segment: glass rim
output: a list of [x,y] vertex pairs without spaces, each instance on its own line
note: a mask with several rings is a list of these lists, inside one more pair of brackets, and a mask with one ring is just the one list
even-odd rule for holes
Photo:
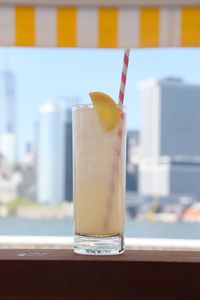
[[[85,103],[81,104],[76,104],[72,106],[72,109],[73,111],[77,109],[86,108],[92,109],[94,106],[92,103]],[[126,105],[122,104],[123,105],[116,103],[118,107],[122,108],[124,110],[126,109]]]

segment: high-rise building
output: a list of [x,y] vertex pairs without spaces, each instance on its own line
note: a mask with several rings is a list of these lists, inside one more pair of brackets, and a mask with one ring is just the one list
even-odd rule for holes
[[200,85],[185,84],[181,79],[166,78],[158,81],[146,81],[141,85],[142,93],[142,124],[140,136],[141,150],[141,160],[139,174],[139,190],[141,194],[153,194],[164,195],[175,194],[200,195],[200,141],[199,137],[200,127]]
[[47,102],[39,108],[39,117],[37,129],[37,197],[38,201],[44,203],[55,204],[60,202],[64,200],[64,157],[64,129],[63,112],[57,104],[53,102]]
[[137,191],[138,187],[138,159],[137,161],[138,155],[138,147],[139,133],[138,131],[130,130],[127,133],[127,137],[126,156],[126,191]]
[[61,102],[63,106],[64,116],[65,114],[65,123],[64,136],[65,134],[64,143],[64,162],[65,166],[64,173],[64,199],[70,202],[73,200],[73,166],[72,135],[72,108],[74,105],[78,105],[80,103],[79,98],[75,97],[61,97]]
[[7,70],[6,70],[1,73],[1,78],[0,93],[4,103],[3,102],[4,110],[4,118],[5,122],[3,131],[5,132],[14,133],[15,131],[15,79],[13,73]]
[[13,165],[15,164],[17,159],[16,146],[16,136],[14,133],[10,132],[6,132],[1,135],[1,154],[2,154],[4,159],[9,163]]
[[15,111],[15,81],[14,76],[10,71],[6,70],[5,71],[1,73],[0,94],[2,111],[1,109],[1,123],[2,121],[1,128],[1,152],[3,156],[6,161],[12,164],[15,164],[17,159],[17,139],[16,134]]
[[72,147],[72,109],[70,108],[68,108],[66,112],[66,116],[65,133],[65,167],[64,186],[65,196],[65,200],[70,201],[74,200],[73,199],[73,166]]
[[198,139],[200,127],[200,85],[185,84],[182,80],[168,78],[158,81],[146,81],[141,85],[142,95],[142,123],[140,135],[141,150],[144,157],[157,158],[161,156],[168,156],[172,157],[177,156],[182,156],[189,157],[200,156],[200,139]]
[[139,190],[140,194],[147,195],[165,196],[174,195],[197,197],[198,199],[200,196],[200,159],[194,159],[187,160],[175,158],[174,159],[166,156],[167,157],[161,157],[156,161],[145,160],[141,160],[139,167]]
[[36,175],[35,154],[35,150],[32,144],[29,141],[26,146],[26,152],[23,158],[17,166],[19,170],[22,177],[22,180],[18,188],[18,195],[24,199],[27,199],[35,201],[36,199]]

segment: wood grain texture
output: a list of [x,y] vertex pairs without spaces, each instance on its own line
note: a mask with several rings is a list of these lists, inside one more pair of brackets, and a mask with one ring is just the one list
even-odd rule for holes
[[125,255],[105,257],[80,256],[73,254],[72,250],[43,250],[0,250],[0,299],[25,300],[41,299],[46,300],[80,299],[85,300],[98,299],[96,300],[111,299],[135,299],[200,299],[200,252],[158,251],[126,251]]

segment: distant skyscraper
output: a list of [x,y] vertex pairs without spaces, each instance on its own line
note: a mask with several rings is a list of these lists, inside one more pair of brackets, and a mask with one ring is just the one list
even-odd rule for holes
[[14,133],[15,131],[15,82],[14,75],[9,71],[7,70],[2,73],[2,77],[3,85],[2,87],[3,91],[3,95],[5,103],[6,111],[6,116],[5,131],[10,133]]
[[71,108],[68,108],[66,114],[67,112],[66,124],[65,137],[65,172],[64,181],[65,199],[68,201],[72,201],[73,199],[73,169],[72,164],[73,166],[72,147],[72,112]]
[[65,119],[64,136],[64,189],[64,199],[70,202],[73,200],[73,166],[72,145],[72,108],[74,105],[78,105],[80,103],[80,99],[76,97],[70,97],[66,96],[68,97],[60,97],[60,101],[62,105],[64,113]]
[[127,143],[126,152],[127,150],[126,157],[126,191],[137,191],[138,187],[138,163],[137,158],[138,154],[137,153],[139,136],[139,132],[137,131],[129,130],[127,133]]
[[15,164],[17,159],[16,146],[16,135],[13,133],[6,132],[8,133],[3,133],[1,136],[1,153],[6,161],[10,163],[11,164]]
[[142,84],[142,124],[140,137],[141,147],[141,161],[139,171],[139,190],[141,194],[158,195],[180,194],[196,196],[200,197],[200,141],[199,137],[200,127],[200,85],[185,84],[181,79],[168,78],[158,81],[147,81]]
[[18,188],[18,195],[24,199],[28,199],[31,200],[36,201],[36,174],[35,155],[35,150],[32,145],[31,143],[27,143],[26,148],[26,152],[23,158],[17,166],[18,170],[19,170],[22,177],[22,180]]
[[168,156],[172,157],[177,156],[191,157],[196,156],[200,156],[200,141],[199,137],[200,127],[200,85],[185,84],[182,80],[167,78],[159,81],[154,81],[152,80],[144,82],[141,86],[142,94],[142,123],[140,137],[142,155],[147,158],[147,157],[156,159],[161,156]]
[[13,75],[10,71],[6,70],[6,71],[2,72],[1,76],[0,91],[0,95],[2,107],[3,108],[2,112],[1,121],[3,121],[3,124],[1,124],[2,131],[1,140],[1,152],[6,160],[13,165],[16,161],[17,157],[17,141],[16,134],[15,111],[15,80]]
[[58,105],[53,102],[48,102],[41,106],[39,110],[39,119],[37,129],[37,172],[37,197],[39,202],[53,204],[61,202],[64,198],[64,189],[63,185],[64,175],[64,142],[63,144],[64,133],[63,114],[61,110]]

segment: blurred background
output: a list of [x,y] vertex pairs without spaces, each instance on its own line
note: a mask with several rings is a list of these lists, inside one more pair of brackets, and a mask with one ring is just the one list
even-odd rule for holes
[[[74,104],[91,102],[87,93],[97,90],[106,92],[117,100],[118,95],[123,57],[123,49],[104,49],[12,48],[0,48],[0,235],[73,236],[73,207],[72,140],[72,120],[71,109]],[[200,48],[158,48],[156,49],[133,49],[131,52],[125,96],[128,118],[126,176],[126,237],[185,239],[200,239],[200,87]]]

